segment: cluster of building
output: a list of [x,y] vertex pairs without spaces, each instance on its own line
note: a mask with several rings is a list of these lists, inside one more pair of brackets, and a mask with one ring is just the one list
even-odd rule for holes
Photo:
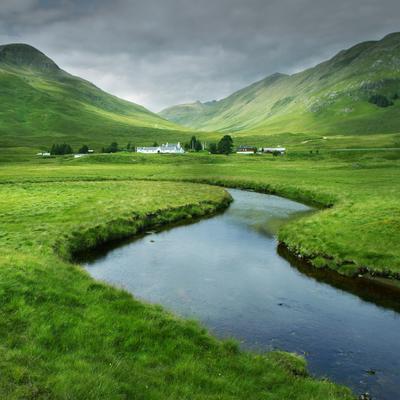
[[[79,158],[87,155],[88,154],[93,154],[94,152],[94,150],[89,148],[87,153],[80,153],[74,154],[74,158]],[[40,152],[36,154],[37,156],[48,157],[52,156],[51,152],[43,151],[45,152]]]
[[[137,147],[136,151],[139,153],[148,154],[182,154],[186,152],[179,142],[176,144],[171,144],[167,143],[159,146],[141,147]],[[238,146],[236,153],[239,154],[251,154],[264,153],[268,154],[284,155],[286,152],[286,148],[282,147],[265,147],[259,148],[252,146]],[[41,152],[36,154],[39,156],[47,157],[51,156],[51,152]],[[75,154],[75,159],[83,156],[87,154]],[[93,153],[93,150],[89,149],[87,153]]]
[[136,151],[139,153],[150,154],[182,154],[185,152],[183,148],[179,142],[176,144],[168,144],[170,143],[163,144],[159,146],[145,147],[137,147]]
[[236,153],[246,155],[260,153],[271,154],[284,155],[286,152],[286,148],[282,147],[265,147],[259,148],[252,146],[239,146]]
[[[148,154],[181,154],[186,153],[180,143],[172,144],[167,143],[159,146],[145,147],[139,147],[135,150],[139,153]],[[286,148],[282,147],[265,147],[259,148],[252,146],[238,146],[236,153],[239,154],[251,154],[260,153],[271,154],[284,155],[286,152]]]

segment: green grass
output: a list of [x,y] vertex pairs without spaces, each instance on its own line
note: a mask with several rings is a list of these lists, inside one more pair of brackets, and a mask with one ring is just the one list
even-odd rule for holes
[[[2,251],[0,255],[0,398],[5,399],[226,399],[248,398],[257,399],[352,399],[350,392],[327,381],[319,381],[307,376],[304,359],[280,352],[258,355],[239,351],[237,344],[231,341],[219,341],[210,336],[198,323],[180,319],[159,307],[139,302],[126,292],[95,281],[82,269],[69,261],[72,254],[111,239],[128,236],[150,227],[184,219],[189,220],[214,213],[229,204],[230,198],[223,189],[198,184],[136,181],[82,181],[79,173],[69,182],[27,182],[23,172],[38,167],[47,172],[42,178],[53,169],[45,165],[6,168],[20,174],[19,183],[0,184],[0,223],[2,227],[0,241]],[[64,171],[69,168],[54,165],[55,170]],[[97,179],[102,178],[97,170]]]
[[7,182],[53,180],[124,180],[128,179],[181,180],[213,183],[228,186],[250,188],[265,192],[274,193],[297,200],[330,208],[286,226],[280,232],[280,240],[289,246],[291,250],[308,258],[316,266],[327,266],[347,274],[356,274],[368,271],[387,276],[397,277],[400,272],[400,251],[397,245],[400,240],[400,206],[399,202],[400,182],[400,151],[322,151],[318,153],[296,152],[284,157],[260,156],[216,156],[187,154],[182,156],[143,156],[134,154],[98,155],[75,161],[67,157],[22,164],[4,165],[0,170],[0,181]]

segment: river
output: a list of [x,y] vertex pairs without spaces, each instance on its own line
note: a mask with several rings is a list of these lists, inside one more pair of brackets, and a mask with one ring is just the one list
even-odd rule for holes
[[233,337],[240,341],[243,348],[259,351],[279,349],[305,355],[312,375],[326,377],[350,387],[358,394],[368,392],[372,394],[374,399],[386,400],[398,398],[400,391],[400,300],[386,303],[380,292],[347,278],[339,277],[329,272],[307,273],[307,267],[302,267],[279,251],[276,234],[281,224],[313,211],[310,207],[280,197],[231,189],[234,201],[228,210],[222,214],[190,224],[150,233],[132,241],[121,243],[116,247],[99,249],[95,254],[87,254],[84,265],[93,277],[124,288],[139,298],[162,305],[180,315],[199,320],[214,334],[222,338]]

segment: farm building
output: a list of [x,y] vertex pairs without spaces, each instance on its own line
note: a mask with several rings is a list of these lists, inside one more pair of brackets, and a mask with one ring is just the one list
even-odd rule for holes
[[171,144],[165,143],[167,144],[162,144],[161,146],[143,147],[138,147],[137,150],[138,153],[151,154],[180,154],[184,153],[184,149],[181,147],[180,143],[175,144]]
[[236,153],[239,154],[252,154],[256,153],[257,149],[255,147],[249,146],[239,146]]
[[272,153],[270,154],[276,153],[274,154],[279,153],[281,155],[285,154],[286,150],[287,149],[282,147],[278,147],[272,148],[266,147],[261,149],[261,152],[266,153]]

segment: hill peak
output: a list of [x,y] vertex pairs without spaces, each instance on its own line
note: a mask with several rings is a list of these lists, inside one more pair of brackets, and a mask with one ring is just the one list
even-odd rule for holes
[[0,45],[0,64],[5,64],[16,67],[26,67],[35,69],[44,72],[53,72],[61,70],[56,63],[39,50],[27,44],[21,43],[16,43],[12,44]]
[[392,33],[388,34],[381,40],[400,39],[400,32],[394,32]]

